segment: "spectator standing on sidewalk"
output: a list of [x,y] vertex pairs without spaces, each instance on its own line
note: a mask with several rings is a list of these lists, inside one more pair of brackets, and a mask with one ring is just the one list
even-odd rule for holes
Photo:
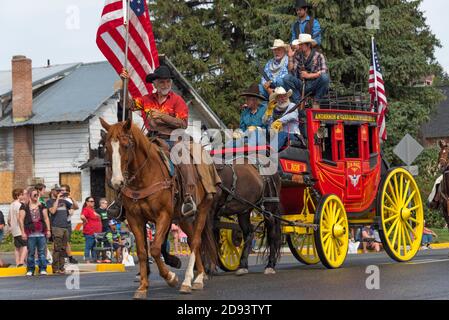
[[10,207],[7,221],[12,235],[14,240],[15,252],[15,261],[17,267],[21,267],[25,265],[25,259],[27,256],[27,242],[22,239],[22,233],[20,228],[19,219],[19,212],[23,202],[25,202],[24,189],[14,189],[12,193],[12,197],[14,200],[10,205]]
[[88,263],[96,260],[97,258],[96,252],[94,251],[95,241],[95,233],[102,233],[102,228],[101,219],[100,215],[96,213],[94,209],[95,203],[95,199],[92,197],[87,197],[85,201],[81,215],[81,219],[83,222],[83,232],[85,239],[85,246],[84,259],[86,263]]
[[99,209],[98,207],[95,211],[101,216],[102,228],[102,232],[108,232],[109,230],[109,222],[107,209],[108,207],[108,202],[106,198],[101,198],[99,202]]
[[72,204],[63,199],[61,189],[57,187],[51,191],[51,198],[47,202],[47,207],[49,212],[54,245],[53,256],[53,273],[58,274],[64,274],[65,272],[64,266],[66,257],[68,257],[67,253],[68,233],[68,223],[67,218],[69,214],[69,210],[72,208]]
[[68,239],[66,252],[67,252],[69,263],[76,264],[79,262],[72,256],[71,244],[72,226],[71,219],[75,211],[79,209],[79,206],[77,202],[71,195],[71,190],[69,185],[65,184],[64,184],[62,185],[61,186],[61,191],[63,195],[63,199],[68,202],[72,205],[71,209],[69,211],[69,215],[67,219],[68,221]]
[[[2,211],[0,211],[0,245],[2,241],[5,233],[5,223],[4,216]],[[9,264],[5,264],[0,257],[0,268],[6,268],[10,266]]]
[[37,248],[38,254],[38,259],[40,275],[47,275],[46,268],[47,268],[46,251],[46,247],[47,239],[50,237],[51,233],[50,223],[47,210],[39,201],[39,194],[37,190],[31,187],[28,191],[30,197],[28,204],[22,204],[19,213],[19,221],[23,240],[27,241],[28,250],[27,267],[27,276],[33,276],[35,269],[35,254]]

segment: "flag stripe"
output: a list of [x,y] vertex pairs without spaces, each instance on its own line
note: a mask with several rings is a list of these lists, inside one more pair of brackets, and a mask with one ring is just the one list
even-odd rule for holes
[[[130,75],[129,86],[129,92],[133,98],[137,98],[152,92],[153,88],[151,84],[146,83],[146,78],[148,74],[153,72],[159,65],[158,54],[151,25],[150,17],[146,1],[140,0],[130,0],[129,23],[129,35],[128,58],[127,67]],[[124,9],[122,0],[105,0],[105,5],[103,9],[100,25],[97,32],[97,44],[99,48],[116,71],[119,74],[125,65],[126,39],[126,29],[124,25]]]

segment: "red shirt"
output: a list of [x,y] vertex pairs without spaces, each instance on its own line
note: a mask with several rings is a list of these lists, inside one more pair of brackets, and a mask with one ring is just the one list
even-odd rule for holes
[[97,215],[96,214],[93,208],[87,207],[83,208],[81,215],[82,214],[87,220],[88,221],[84,223],[83,228],[83,234],[88,235],[94,235],[94,233],[100,233],[102,232],[102,228],[101,217]]
[[141,113],[145,123],[145,126],[150,130],[155,130],[150,128],[146,113],[150,110],[156,110],[160,112],[171,116],[177,118],[187,121],[189,114],[189,110],[185,102],[182,97],[171,91],[168,95],[166,100],[160,105],[157,97],[157,93],[153,93],[139,98],[135,99],[135,104],[137,108],[142,110]]

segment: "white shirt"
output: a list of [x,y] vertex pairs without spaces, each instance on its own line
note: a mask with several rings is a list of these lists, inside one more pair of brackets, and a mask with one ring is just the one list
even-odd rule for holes
[[22,234],[20,229],[19,220],[19,214],[20,208],[22,204],[20,201],[16,200],[16,201],[12,202],[10,206],[8,219],[10,223],[11,231],[13,237],[21,236]]

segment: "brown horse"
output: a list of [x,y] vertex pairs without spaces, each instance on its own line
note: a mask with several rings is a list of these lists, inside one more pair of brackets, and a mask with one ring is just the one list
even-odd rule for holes
[[430,207],[436,209],[441,208],[444,218],[449,228],[449,173],[449,144],[441,139],[439,143],[440,150],[438,158],[438,168],[443,175],[443,179],[437,190],[435,197],[431,200]]
[[[262,176],[256,167],[245,160],[245,163],[222,165],[216,165],[217,171],[222,181],[221,191],[216,194],[216,211],[218,216],[228,216],[237,215],[238,221],[243,234],[244,244],[239,266],[236,275],[243,275],[248,273],[248,259],[254,235],[254,230],[250,220],[253,207],[249,204],[256,204],[275,215],[279,214],[280,210],[279,195],[281,187],[281,180],[277,173],[270,176]],[[268,262],[265,269],[265,274],[275,274],[275,266],[280,257],[281,243],[281,225],[279,220],[273,217],[264,216],[264,232],[263,239],[267,238],[267,249],[269,249]],[[230,195],[230,191],[233,191],[234,195]]]
[[[177,287],[178,279],[175,273],[171,272],[161,258],[161,246],[170,227],[173,219],[178,219],[182,228],[188,236],[191,252],[184,280],[179,291],[185,293],[190,293],[192,289],[201,290],[206,276],[202,258],[206,258],[212,262],[216,261],[217,256],[212,227],[204,227],[212,222],[209,217],[214,197],[206,192],[200,180],[196,185],[197,199],[197,211],[194,222],[189,222],[181,218],[181,201],[177,195],[180,191],[177,176],[172,177],[161,157],[159,145],[150,141],[131,120],[111,125],[100,118],[101,124],[107,132],[105,147],[107,151],[105,155],[112,167],[111,185],[122,194],[123,202],[128,222],[135,236],[140,269],[140,285],[134,295],[134,299],[146,299],[149,285],[147,268],[148,254],[146,248],[146,241],[145,224],[149,221],[156,225],[156,234],[150,252],[158,267],[160,275],[171,287]],[[195,264],[198,274],[192,285]]]

